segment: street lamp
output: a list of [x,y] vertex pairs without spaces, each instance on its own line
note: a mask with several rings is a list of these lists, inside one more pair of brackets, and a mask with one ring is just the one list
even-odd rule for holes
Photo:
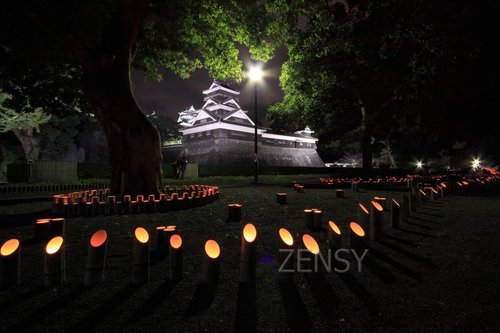
[[257,97],[258,83],[262,80],[263,74],[262,67],[259,63],[250,68],[247,74],[250,80],[250,81],[254,83],[254,183],[259,183],[258,176],[258,135],[257,131],[258,121]]

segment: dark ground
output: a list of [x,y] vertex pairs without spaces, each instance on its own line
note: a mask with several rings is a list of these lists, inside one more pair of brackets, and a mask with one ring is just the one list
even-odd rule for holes
[[[498,215],[499,197],[453,196],[425,206],[397,231],[386,227],[384,240],[374,243],[361,273],[352,270],[349,274],[328,273],[323,279],[308,279],[303,275],[296,275],[294,284],[278,285],[277,278],[278,228],[284,226],[298,235],[306,232],[301,211],[309,206],[322,209],[328,217],[344,227],[357,216],[356,202],[367,202],[375,195],[400,197],[400,193],[371,191],[355,194],[346,191],[346,199],[337,199],[333,190],[307,189],[303,195],[278,186],[222,188],[220,200],[207,206],[190,210],[162,214],[68,219],[66,227],[67,284],[57,289],[47,290],[43,289],[43,268],[42,245],[30,241],[33,234],[33,221],[30,215],[21,215],[17,224],[0,222],[0,240],[17,237],[24,241],[22,251],[22,286],[16,290],[0,291],[0,328],[15,331],[160,331],[215,332],[240,330],[350,332],[364,331],[393,332],[482,332],[499,331],[500,297],[500,220]],[[167,259],[152,264],[150,283],[140,287],[131,286],[132,229],[137,225],[144,226],[152,232],[155,226],[176,224],[184,240],[184,277],[176,286],[166,280]],[[255,286],[238,285],[238,277],[241,224],[227,224],[226,204],[234,202],[244,204],[244,221],[253,221],[259,230],[257,278]],[[88,241],[91,234],[100,228],[105,228],[110,238],[105,279],[101,285],[90,289],[81,288]],[[198,270],[204,243],[211,236],[221,244],[223,258],[221,278],[215,290],[198,286]],[[38,211],[48,208],[48,203],[39,202],[0,207],[0,215]],[[282,209],[275,201],[275,193],[284,190],[289,193],[289,205]],[[315,232],[315,236],[325,251],[326,232]]]

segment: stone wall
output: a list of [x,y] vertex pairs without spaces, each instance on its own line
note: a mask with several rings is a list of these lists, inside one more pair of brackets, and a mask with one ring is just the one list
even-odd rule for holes
[[[204,165],[252,165],[254,162],[254,141],[232,139],[216,138],[210,139],[189,141],[184,143],[182,151],[171,150],[167,147],[164,148],[164,157],[169,156],[168,160],[175,160],[179,154],[184,154],[189,162]],[[311,167],[324,167],[324,164],[315,149],[305,148],[287,148],[276,146],[264,145],[259,142],[259,163],[263,166]]]

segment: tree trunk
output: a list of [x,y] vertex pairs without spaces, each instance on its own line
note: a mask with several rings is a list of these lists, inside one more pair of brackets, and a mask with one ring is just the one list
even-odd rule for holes
[[362,116],[361,124],[362,130],[361,146],[362,154],[362,159],[363,177],[368,179],[371,175],[372,167],[372,159],[373,161],[372,152],[371,146],[372,142],[371,135],[372,137],[371,126],[370,121],[367,116],[366,109],[361,99],[359,99],[360,108]]
[[39,139],[35,135],[33,128],[23,129],[24,130],[17,129],[13,129],[13,132],[17,138],[20,142],[24,152],[27,162],[32,162],[39,159],[40,151]]
[[87,85],[92,110],[102,125],[107,138],[108,150],[111,168],[111,194],[122,196],[128,194],[134,196],[138,194],[159,194],[158,186],[162,176],[161,167],[162,161],[160,136],[156,128],[141,111],[134,98],[131,87],[129,65],[112,63],[103,66],[92,73],[87,73]]
[[371,127],[366,122],[363,127],[362,141],[361,142],[362,157],[363,177],[368,179],[371,175],[373,159],[371,145],[372,145],[371,140],[372,142],[371,135]]

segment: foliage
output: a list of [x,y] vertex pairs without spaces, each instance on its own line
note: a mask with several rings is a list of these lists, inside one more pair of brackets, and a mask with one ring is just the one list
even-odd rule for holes
[[23,131],[33,129],[38,133],[40,130],[40,126],[50,120],[51,116],[46,114],[41,108],[37,108],[33,109],[29,104],[26,105],[18,112],[3,105],[13,97],[5,92],[0,91],[0,132],[7,132],[13,130],[18,130]]
[[158,130],[160,134],[162,141],[164,145],[168,142],[180,142],[181,136],[176,121],[169,117],[162,115],[156,114],[154,111],[152,114],[148,115],[148,119],[153,123]]
[[370,127],[369,137],[400,143],[390,149],[397,150],[407,158],[414,150],[428,152],[431,146],[448,145],[458,139],[480,140],[482,118],[475,116],[457,117],[456,112],[474,111],[491,114],[496,90],[493,78],[499,75],[498,52],[495,47],[494,32],[499,30],[498,3],[485,0],[477,3],[450,1],[439,2],[423,0],[413,2],[390,0],[377,1],[367,0],[350,0],[345,2],[322,0],[302,11],[302,28],[288,41],[289,59],[283,66],[280,82],[285,94],[283,101],[269,108],[268,113],[273,126],[292,131],[309,123],[319,134],[323,144],[339,139],[345,142],[360,141],[366,126]]

